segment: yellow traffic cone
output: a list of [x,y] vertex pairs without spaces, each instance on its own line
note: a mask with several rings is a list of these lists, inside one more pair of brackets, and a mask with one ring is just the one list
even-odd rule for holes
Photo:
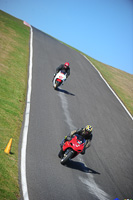
[[9,154],[11,149],[12,142],[12,138],[11,138],[8,143],[4,151],[5,153]]

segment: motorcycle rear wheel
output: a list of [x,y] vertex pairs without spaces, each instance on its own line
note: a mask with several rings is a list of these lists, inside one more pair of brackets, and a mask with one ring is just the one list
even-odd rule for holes
[[64,154],[63,157],[60,162],[61,162],[62,165],[67,164],[65,163],[69,161],[68,160],[73,156],[73,151],[71,149],[67,150]]

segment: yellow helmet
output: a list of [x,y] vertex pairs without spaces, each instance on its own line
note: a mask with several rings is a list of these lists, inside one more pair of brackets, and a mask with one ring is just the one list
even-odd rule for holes
[[88,125],[84,128],[85,134],[88,134],[92,132],[93,128],[91,125]]

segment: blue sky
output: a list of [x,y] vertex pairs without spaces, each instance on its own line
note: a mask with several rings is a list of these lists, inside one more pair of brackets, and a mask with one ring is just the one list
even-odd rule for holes
[[0,0],[0,9],[10,14],[19,19],[24,20],[33,26],[46,33],[74,47],[92,57],[104,63],[127,72],[133,75],[133,0],[48,0]]

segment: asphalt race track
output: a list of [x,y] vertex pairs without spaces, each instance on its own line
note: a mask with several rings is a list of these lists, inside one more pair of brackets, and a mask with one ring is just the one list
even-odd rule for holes
[[[112,200],[116,198],[123,199],[133,198],[133,136],[133,121],[99,75],[95,69],[82,55],[61,43],[44,33],[34,28],[33,29],[33,63],[32,82],[31,105],[30,117],[27,144],[26,159],[26,176],[29,200],[85,200]],[[93,127],[93,138],[91,147],[87,150],[85,155],[80,155],[64,166],[60,165],[60,160],[57,155],[60,149],[59,145],[64,137],[72,130],[76,128],[80,128],[85,126],[90,123]],[[71,74],[63,86],[56,92],[52,86],[52,79],[56,69],[60,64],[67,61],[70,62]]]

